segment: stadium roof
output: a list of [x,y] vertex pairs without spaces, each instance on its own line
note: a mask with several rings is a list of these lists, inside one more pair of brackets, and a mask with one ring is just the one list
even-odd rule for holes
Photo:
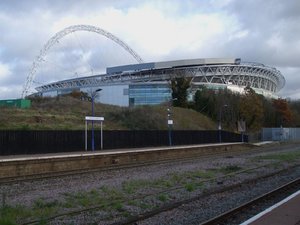
[[157,62],[143,63],[126,65],[111,67],[106,68],[106,73],[109,74],[138,71],[145,70],[157,69],[174,68],[193,66],[206,65],[210,65],[231,64],[239,64],[241,60],[242,59],[236,58],[200,58],[196,59],[187,59],[181,60],[165,61]]

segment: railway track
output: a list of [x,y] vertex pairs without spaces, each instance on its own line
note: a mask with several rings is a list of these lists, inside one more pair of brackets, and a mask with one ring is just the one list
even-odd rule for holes
[[[130,216],[128,220],[121,221],[122,215],[115,217],[119,219],[116,224],[132,224],[152,217],[161,213],[162,212],[171,210],[182,205],[214,193],[209,192],[211,190],[204,190],[200,185],[204,183],[212,183],[217,184],[221,180],[229,179],[241,173],[251,173],[256,170],[260,171],[259,169],[264,166],[268,167],[269,165],[265,164],[257,167],[249,168],[244,168],[240,171],[228,174],[225,176],[220,176],[210,179],[203,180],[202,177],[199,181],[199,189],[203,190],[201,195],[193,198],[189,198],[185,199],[187,196],[179,198],[185,200],[173,202],[173,200],[165,202],[152,210],[146,210],[147,212],[135,216],[135,212]],[[147,192],[146,196],[141,193],[128,195],[128,198],[118,199],[113,199],[104,206],[101,202],[100,205],[94,204],[89,207],[83,207],[76,210],[75,207],[71,210],[61,210],[61,214],[52,215],[44,219],[51,224],[51,221],[59,222],[61,217],[63,222],[65,218],[69,218],[76,217],[81,214],[85,215],[91,212],[101,212],[103,209],[121,201],[123,205],[128,205],[132,199],[143,201],[150,196],[150,199],[157,198],[158,195],[163,194],[169,195],[169,193],[187,191],[183,185],[179,186],[173,186],[170,188],[163,187],[165,188],[152,192]],[[156,162],[139,163],[134,165],[117,165],[110,168],[102,168],[86,171],[74,171],[73,173],[55,174],[56,175],[51,174],[47,177],[30,178],[26,177],[23,181],[46,179],[50,178],[61,177],[61,176],[81,174],[95,172],[106,170],[112,170],[126,168],[132,168],[152,165],[169,163],[175,160],[171,159],[169,160],[163,160]],[[176,160],[176,162],[187,162],[199,159],[199,158],[205,160],[208,158],[218,158],[221,156],[225,158],[233,158],[239,155],[244,155],[263,152],[270,152],[274,151],[274,148],[270,148],[258,148],[242,152],[237,151],[233,152],[228,151],[228,152],[220,154],[214,154],[196,157],[189,157]],[[220,193],[242,185],[241,183],[236,183],[235,185],[227,187],[223,190],[223,184],[217,185],[217,188],[222,188],[214,191],[216,193]],[[295,166],[258,178],[259,179],[264,179],[267,177],[271,177],[281,172],[291,170],[300,166],[296,165]],[[40,220],[23,220],[25,221],[19,224],[38,224]],[[103,220],[108,222],[104,224],[113,224],[112,220],[104,215]],[[247,181],[250,185],[257,181],[254,179]],[[9,181],[10,183],[21,182],[19,179],[14,181]],[[280,146],[276,150],[280,150]],[[273,166],[271,162],[269,166]],[[259,174],[259,172],[255,172],[255,174]],[[46,182],[53,182],[50,180]],[[22,183],[16,185],[23,185]],[[32,182],[25,184],[28,185]]]
[[[240,187],[242,185],[253,185],[253,183],[257,183],[259,181],[276,175],[285,172],[290,171],[297,167],[300,167],[300,165],[296,165],[285,169],[252,179],[248,180],[245,182],[239,183],[218,189],[211,192],[209,191],[205,192],[201,195],[179,201],[168,203],[170,204],[164,204],[163,206],[129,218],[125,220],[116,222],[110,224],[115,225],[124,225],[135,224],[142,221],[166,211],[168,211],[189,203],[211,195],[220,193]],[[43,221],[50,222],[58,218],[66,217],[76,215],[87,212],[91,211],[98,210],[104,207],[103,205],[100,205],[67,212],[51,216]],[[236,215],[240,210],[240,206],[231,211],[221,215],[203,223],[202,225],[223,224],[229,224],[226,222],[226,218],[230,218],[232,215]],[[158,192],[149,193],[145,195],[135,196],[134,200],[142,200],[150,196],[157,196],[163,193],[169,193],[173,191],[177,191],[185,188],[182,186],[178,186],[176,187],[168,188]],[[235,172],[225,175],[222,177],[218,177],[202,181],[203,183],[208,182],[212,182],[217,180],[221,178],[226,180],[226,177],[231,177],[240,173],[245,173],[261,168],[261,166],[237,172]],[[37,220],[31,220],[21,224],[24,225],[37,224],[41,221]],[[110,203],[113,204],[120,201],[120,199],[116,199]],[[298,188],[300,184],[299,178],[297,181]],[[267,194],[275,193],[277,189]],[[282,191],[285,185],[280,188]],[[130,197],[126,201],[132,200]],[[250,202],[246,204],[250,206]],[[195,218],[196,222],[199,218]],[[288,185],[297,182],[295,181]],[[103,218],[104,220],[108,218]]]
[[261,205],[265,206],[267,201],[272,203],[270,204],[276,204],[274,203],[278,202],[278,198],[282,198],[282,199],[295,192],[300,189],[300,178],[298,178],[284,185],[258,197],[235,208],[213,218],[200,224],[201,225],[220,225],[233,224],[232,221],[234,220],[236,225],[244,221],[244,214],[248,214],[249,210],[253,215],[253,209],[257,209],[254,212],[254,216],[256,212],[257,213],[258,213],[264,209],[266,209],[261,207]]
[[[300,165],[292,167],[262,176],[258,177],[254,179],[247,180],[246,182],[239,183],[222,188],[211,192],[207,192],[198,196],[180,201],[171,203],[163,206],[163,207],[138,215],[127,220],[118,222],[112,225],[125,225],[136,224],[141,221],[142,221],[166,211],[172,210],[181,206],[208,196],[221,193],[238,188],[242,185],[252,185],[262,180],[293,169],[300,166]],[[223,225],[232,224],[227,222],[233,217],[236,218],[237,214],[242,213],[246,210],[252,207],[260,202],[272,197],[280,192],[285,192],[283,191],[292,189],[294,192],[298,188],[299,190],[300,184],[300,178],[290,182],[280,187],[275,189],[248,202],[229,211],[222,214],[202,223],[196,223],[202,225]],[[194,217],[193,221],[189,221],[193,224],[198,221],[201,221],[201,218]],[[227,176],[231,176],[235,174],[230,174]]]

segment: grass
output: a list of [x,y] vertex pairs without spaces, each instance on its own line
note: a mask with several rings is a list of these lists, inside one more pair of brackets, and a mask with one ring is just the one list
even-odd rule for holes
[[213,171],[209,170],[200,170],[196,171],[188,172],[186,176],[192,179],[197,179],[201,178],[204,179],[208,179],[212,178],[217,174]]
[[234,165],[228,165],[230,166],[223,167],[219,169],[220,172],[224,174],[227,174],[237,172],[243,169],[242,168],[242,167]]
[[185,185],[185,189],[189,192],[191,192],[195,190],[196,188],[196,184],[192,183],[188,183]]
[[123,203],[120,201],[115,201],[117,202],[113,202],[111,206],[112,209],[119,211],[120,212],[125,210],[123,209],[124,207]]
[[296,152],[289,152],[273,154],[261,156],[255,157],[255,159],[262,160],[275,160],[281,162],[292,162],[300,159],[300,151]]
[[131,181],[126,181],[122,183],[122,188],[125,192],[129,194],[133,194],[135,192],[139,189],[145,188],[150,185],[151,185],[151,182],[147,180],[129,180]]
[[158,200],[162,202],[165,202],[169,199],[168,198],[167,194],[159,194],[158,196]]
[[[224,173],[229,173],[239,171],[242,167],[234,166],[228,166],[220,169],[210,170],[187,171],[179,173],[172,173],[158,179],[140,179],[124,181],[119,189],[107,186],[103,186],[89,191],[82,191],[74,193],[65,193],[60,200],[48,200],[41,198],[35,200],[31,207],[27,207],[19,205],[12,207],[2,203],[3,207],[0,210],[0,224],[18,224],[19,221],[35,219],[39,220],[39,224],[46,224],[45,219],[55,214],[57,214],[67,210],[69,211],[96,206],[101,210],[111,213],[116,212],[126,217],[130,216],[130,210],[126,210],[128,205],[140,208],[141,210],[145,210],[158,206],[153,203],[153,197],[157,199],[160,203],[165,203],[171,199],[170,193],[164,192],[165,188],[169,188],[180,189],[188,192],[192,192],[203,187],[203,180],[214,178],[217,174]],[[145,189],[153,189],[154,191],[159,191],[159,193],[147,196],[148,197],[139,199],[137,196],[142,196]]]
[[1,207],[0,210],[0,224],[7,225],[11,225],[18,224],[17,222],[18,218],[26,218],[30,216],[31,216],[31,211],[29,210],[25,207],[20,205],[12,206],[4,205],[6,206]]
[[[9,108],[1,107],[0,114],[0,130],[67,130],[83,130],[85,125],[84,119],[86,115],[91,115],[91,103],[70,97],[60,97],[58,98],[45,98],[33,99],[31,108],[27,109]],[[109,130],[140,130],[144,129],[148,130],[163,129],[167,129],[166,122],[166,105],[150,106],[145,106],[130,108],[95,103],[95,115],[100,115],[105,117],[105,122],[102,129]],[[173,108],[174,124],[174,129],[191,130],[198,130],[213,129],[215,125],[209,118],[193,110],[180,108]],[[101,129],[98,125],[94,129]]]

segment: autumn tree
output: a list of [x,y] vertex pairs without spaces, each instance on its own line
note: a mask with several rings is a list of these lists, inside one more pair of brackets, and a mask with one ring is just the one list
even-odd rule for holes
[[264,111],[263,126],[266,127],[275,127],[276,125],[276,112],[273,105],[273,101],[274,100],[262,97],[261,96],[262,102],[262,103]]
[[240,100],[239,109],[239,113],[240,119],[244,119],[246,121],[246,125],[248,129],[254,131],[258,130],[262,127],[263,117],[263,112],[264,114],[262,100],[260,96],[256,94],[254,90],[249,87],[245,87],[245,94],[241,96]]
[[300,101],[299,99],[297,100],[289,101],[289,106],[292,112],[292,121],[291,125],[294,127],[300,127]]
[[285,99],[278,98],[280,99],[274,99],[273,101],[273,105],[275,109],[276,113],[276,118],[277,126],[283,125],[282,126],[290,124],[290,123],[292,120],[292,113],[288,103]]

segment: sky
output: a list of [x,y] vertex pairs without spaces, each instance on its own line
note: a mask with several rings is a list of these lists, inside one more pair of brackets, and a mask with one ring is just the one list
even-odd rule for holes
[[[47,41],[58,32],[72,25],[84,24],[98,27],[113,34],[123,41],[142,57],[145,62],[197,58],[240,58],[244,61],[261,63],[275,68],[281,71],[286,80],[285,86],[278,94],[283,98],[300,99],[300,0],[294,0],[160,0],[63,0],[0,0],[0,99],[19,98],[34,61]],[[64,36],[51,47],[38,67],[34,77],[31,92],[35,86],[51,82],[76,77],[96,74],[103,71],[108,66],[136,63],[135,59],[117,44],[101,35],[89,32],[78,31]]]

